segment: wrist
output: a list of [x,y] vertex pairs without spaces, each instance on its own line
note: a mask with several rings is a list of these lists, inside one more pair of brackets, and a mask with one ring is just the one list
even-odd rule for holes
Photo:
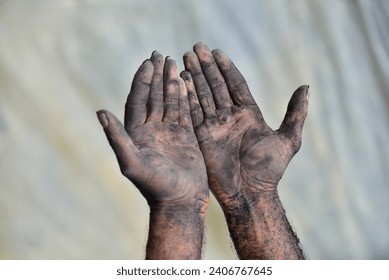
[[193,216],[198,216],[204,218],[206,211],[208,207],[208,197],[202,199],[191,199],[172,201],[148,201],[149,206],[151,214],[163,214],[168,217],[172,218],[176,216],[179,216],[183,214]]
[[243,168],[241,168],[241,172],[240,173],[242,180],[242,185],[244,185],[244,188],[253,191],[253,192],[258,191],[266,193],[269,193],[276,192],[278,184],[281,178],[276,179],[272,178],[269,178],[269,176],[254,176],[248,172]]
[[203,240],[205,211],[208,204],[203,201],[198,201],[195,203],[189,203],[186,205],[181,203],[163,202],[154,203],[150,205],[150,213],[149,234],[146,252],[146,259],[200,259]]
[[277,185],[269,185],[265,188],[262,184],[260,185],[253,185],[243,182],[240,191],[235,195],[226,201],[222,204],[222,208],[225,214],[232,215],[250,215],[253,211],[257,211],[264,205],[272,204],[275,201],[273,200],[278,199]]

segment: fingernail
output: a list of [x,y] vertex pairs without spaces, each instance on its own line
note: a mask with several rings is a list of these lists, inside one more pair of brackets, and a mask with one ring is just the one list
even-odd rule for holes
[[101,123],[102,127],[105,128],[109,125],[108,119],[106,115],[107,114],[101,111],[97,111],[96,113],[100,123]]
[[152,56],[158,51],[154,50],[151,55]]
[[310,94],[309,89],[309,85],[306,85],[306,89],[307,97],[306,96],[307,100],[309,100]]
[[164,59],[167,61],[168,60],[175,61],[175,59],[173,57],[169,56],[168,56]]

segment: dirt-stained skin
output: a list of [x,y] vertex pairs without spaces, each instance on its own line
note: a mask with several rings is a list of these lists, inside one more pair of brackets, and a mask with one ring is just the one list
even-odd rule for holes
[[260,110],[251,94],[244,78],[229,58],[220,50],[210,51],[206,45],[199,43],[194,46],[193,50],[184,54],[185,71],[181,73],[187,87],[193,125],[206,165],[210,189],[218,200],[225,214],[232,239],[240,259],[303,259],[304,257],[297,238],[288,222],[277,193],[277,186],[289,162],[299,149],[301,145],[302,129],[307,112],[308,100],[308,86],[301,86],[294,92],[289,103],[285,117],[279,129],[273,130],[266,124]]
[[140,66],[134,77],[125,108],[124,127],[113,114],[105,110],[98,111],[97,115],[117,158],[122,173],[133,182],[146,199],[150,207],[150,220],[146,259],[201,259],[205,213],[208,205],[209,189],[213,192],[224,212],[237,253],[241,259],[304,259],[299,242],[288,221],[277,193],[277,186],[287,166],[300,147],[303,126],[307,112],[308,100],[308,86],[300,86],[292,96],[284,119],[279,129],[273,130],[266,123],[243,77],[229,58],[220,50],[210,51],[206,45],[198,42],[190,52],[184,54],[185,71],[178,77],[177,63],[171,58],[164,59],[157,51]]
[[208,203],[209,191],[205,165],[192,125],[186,87],[183,80],[179,77],[176,61],[170,57],[165,59],[157,52],[153,52],[152,56],[140,66],[134,77],[125,108],[124,126],[113,114],[105,110],[97,111],[98,118],[115,153],[123,175],[133,182],[146,199],[150,207],[150,215],[149,234],[146,251],[146,259],[200,259],[203,240],[204,218]]

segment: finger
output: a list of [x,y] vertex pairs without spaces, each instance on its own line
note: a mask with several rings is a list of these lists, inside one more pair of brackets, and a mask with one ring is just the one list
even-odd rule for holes
[[117,158],[122,174],[131,179],[133,170],[136,170],[137,166],[139,166],[139,151],[128,134],[123,126],[117,118],[111,113],[105,110],[101,110],[97,112],[98,118],[103,128],[107,138]]
[[190,114],[190,110],[187,91],[185,84],[185,83],[182,78],[179,78],[179,125],[183,127],[188,130],[193,131],[193,128]]
[[146,60],[139,68],[135,74],[127,100],[125,107],[125,112],[124,125],[127,131],[144,123],[146,119],[147,113],[147,107],[146,107],[150,89],[150,85],[152,80],[153,74],[153,65],[150,60]]
[[197,55],[204,75],[206,79],[211,90],[216,107],[216,109],[220,109],[227,108],[232,106],[232,102],[225,81],[216,64],[213,56],[210,50],[206,44],[198,43],[194,46],[194,50]]
[[280,132],[284,134],[287,138],[291,140],[295,152],[297,152],[301,145],[303,127],[307,113],[309,92],[308,93],[309,85],[305,85],[299,87],[293,94],[290,100],[288,105],[286,114],[282,123],[279,129]]
[[167,57],[165,61],[164,72],[164,109],[163,122],[171,122],[176,123],[179,119],[179,101],[178,103],[179,95],[178,69],[176,62],[173,58]]
[[201,68],[201,66],[196,53],[192,52],[188,52],[184,54],[184,62],[185,68],[191,75],[194,82],[195,87],[198,99],[201,105],[202,110],[204,114],[205,118],[211,118],[215,116],[215,104],[213,99],[212,94]]
[[190,73],[186,71],[182,71],[184,72],[181,72],[181,77],[184,81],[187,91],[189,104],[191,119],[194,128],[198,127],[204,120],[204,116],[196,93],[194,84]]
[[236,105],[256,105],[256,103],[250,92],[246,81],[243,76],[236,67],[227,55],[220,50],[213,50],[212,53],[216,63],[218,67],[226,82],[231,98]]
[[161,121],[163,116],[164,107],[163,100],[163,77],[164,59],[162,55],[155,50],[152,54],[151,58],[154,68],[153,79],[152,77],[150,92],[148,100],[148,114],[147,121]]

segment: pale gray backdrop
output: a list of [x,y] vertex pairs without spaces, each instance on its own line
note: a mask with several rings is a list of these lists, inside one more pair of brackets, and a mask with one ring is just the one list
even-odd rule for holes
[[[122,0],[104,1],[1,0],[0,5],[0,259],[143,259],[148,225],[148,207],[139,192],[120,174],[118,166],[95,115],[97,109],[106,108],[123,117],[123,107],[132,78],[137,68],[155,49],[177,59],[182,70],[182,54],[200,40],[214,48],[221,48],[231,57],[244,75],[267,121],[273,128],[277,128],[283,118],[290,95],[300,84],[309,84],[311,94],[309,111],[301,150],[291,163],[279,186],[280,195],[289,218],[309,259],[389,259],[389,150],[388,146],[389,128],[389,2],[384,0],[325,0],[179,1],[126,1]],[[207,213],[205,259],[235,259],[222,213],[213,198]]]

